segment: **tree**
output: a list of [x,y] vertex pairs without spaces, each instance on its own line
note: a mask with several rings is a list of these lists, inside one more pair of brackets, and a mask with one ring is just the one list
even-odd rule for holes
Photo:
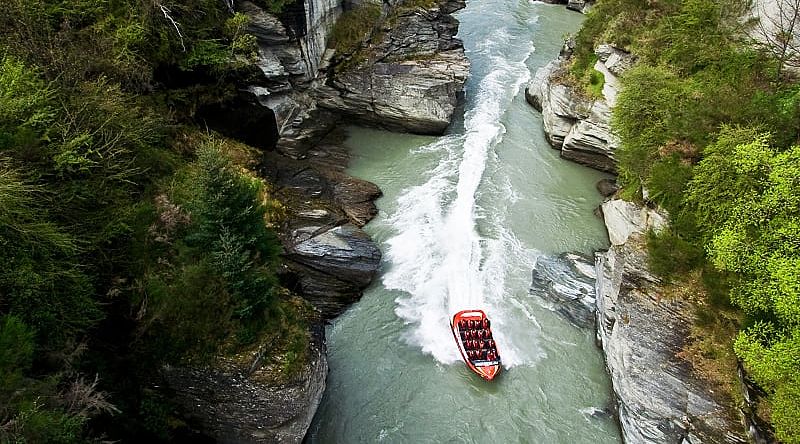
[[773,56],[778,63],[778,77],[788,68],[800,68],[800,0],[774,0],[764,1],[755,1],[753,13],[755,20],[755,25],[750,33],[756,44]]

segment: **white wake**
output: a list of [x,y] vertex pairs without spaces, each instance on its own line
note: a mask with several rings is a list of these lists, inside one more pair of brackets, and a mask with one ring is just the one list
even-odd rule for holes
[[[436,168],[427,174],[425,183],[404,190],[398,200],[397,211],[387,219],[397,234],[388,240],[387,258],[392,265],[383,278],[384,287],[405,292],[397,301],[396,314],[412,326],[406,339],[442,363],[452,363],[460,358],[449,329],[449,320],[454,313],[462,309],[485,308],[498,326],[503,324],[497,316],[502,310],[491,311],[503,299],[505,273],[511,250],[522,248],[510,232],[500,227],[497,239],[482,239],[476,229],[476,194],[484,173],[490,151],[502,138],[505,131],[501,119],[521,86],[529,80],[530,74],[525,62],[533,51],[533,47],[518,60],[510,60],[501,52],[512,42],[508,32],[500,29],[493,33],[493,38],[477,48],[478,56],[488,59],[489,72],[480,80],[471,108],[465,115],[465,134],[446,136],[419,150],[440,153],[442,159]],[[496,328],[496,336],[505,366],[512,366],[522,361],[517,350],[501,329]],[[513,198],[510,192],[505,198]]]

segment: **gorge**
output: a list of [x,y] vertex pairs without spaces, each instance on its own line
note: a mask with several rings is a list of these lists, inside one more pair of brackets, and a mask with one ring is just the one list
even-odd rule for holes
[[[768,268],[738,242],[769,243],[796,235],[797,148],[782,150],[796,140],[800,98],[781,58],[777,71],[739,41],[741,11],[716,0],[671,1],[589,0],[179,0],[91,2],[76,0],[9,0],[0,9],[0,259],[7,263],[0,275],[0,442],[392,442],[719,443],[770,442],[763,423],[775,421],[778,436],[791,442],[795,373],[791,350],[795,305],[768,307],[748,293],[785,303],[796,286],[792,242],[781,243]],[[449,328],[450,315],[467,308],[484,308],[491,319],[504,370],[492,383],[479,380],[463,366]],[[742,251],[755,266],[742,272]],[[720,26],[707,35],[706,18]],[[767,283],[768,294],[749,284]]]

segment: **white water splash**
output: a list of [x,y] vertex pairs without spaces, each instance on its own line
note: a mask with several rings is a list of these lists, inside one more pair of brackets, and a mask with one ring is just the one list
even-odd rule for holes
[[510,231],[502,227],[502,216],[493,216],[493,223],[499,224],[497,238],[482,238],[476,230],[476,195],[484,173],[491,148],[501,141],[506,128],[499,122],[521,86],[529,80],[530,74],[525,62],[533,51],[533,46],[517,61],[502,52],[514,43],[506,29],[498,29],[490,39],[477,46],[478,56],[487,58],[492,69],[481,79],[473,105],[465,117],[466,134],[447,136],[423,148],[424,152],[439,152],[442,159],[423,184],[404,190],[399,199],[396,211],[387,221],[398,233],[388,240],[387,258],[392,265],[382,279],[386,288],[400,290],[406,294],[397,299],[396,314],[411,325],[406,339],[442,363],[451,363],[460,359],[449,328],[449,320],[458,310],[479,308],[486,309],[498,328],[494,328],[504,364],[508,367],[524,362],[522,355],[503,331],[503,315],[507,312],[502,303],[505,290],[505,272],[511,259],[535,263],[535,255],[523,247]]

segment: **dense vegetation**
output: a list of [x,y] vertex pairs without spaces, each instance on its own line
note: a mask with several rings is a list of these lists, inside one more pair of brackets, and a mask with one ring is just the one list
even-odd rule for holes
[[[733,340],[719,346],[732,348],[753,379],[768,395],[758,412],[771,421],[781,442],[800,443],[800,146],[800,86],[786,65],[786,55],[747,37],[752,27],[745,19],[750,4],[744,1],[692,0],[600,0],[578,35],[574,70],[580,74],[592,61],[594,45],[607,42],[631,51],[639,58],[636,67],[625,73],[613,124],[621,139],[619,178],[629,199],[646,198],[666,208],[671,216],[671,228],[649,239],[652,267],[671,282],[697,289],[699,300],[698,322],[716,332],[730,327],[740,330]],[[780,30],[783,40],[796,38],[800,30],[790,27]],[[726,354],[709,348],[705,355]],[[692,287],[692,282],[703,282],[705,286]]]
[[[133,440],[169,439],[180,424],[170,417],[170,407],[161,395],[147,388],[161,363],[207,362],[220,353],[234,353],[269,336],[276,353],[283,353],[283,370],[290,374],[302,361],[306,346],[305,305],[291,298],[279,286],[274,273],[280,244],[270,226],[280,220],[282,207],[269,198],[268,186],[242,167],[256,160],[250,147],[199,130],[191,124],[191,112],[204,99],[225,94],[225,79],[247,64],[255,48],[255,38],[243,31],[248,20],[218,0],[3,0],[0,7],[0,262],[0,442],[84,442],[101,438]],[[168,85],[163,73],[203,82],[179,82],[180,88]],[[267,7],[277,10],[286,2],[261,1]]]

